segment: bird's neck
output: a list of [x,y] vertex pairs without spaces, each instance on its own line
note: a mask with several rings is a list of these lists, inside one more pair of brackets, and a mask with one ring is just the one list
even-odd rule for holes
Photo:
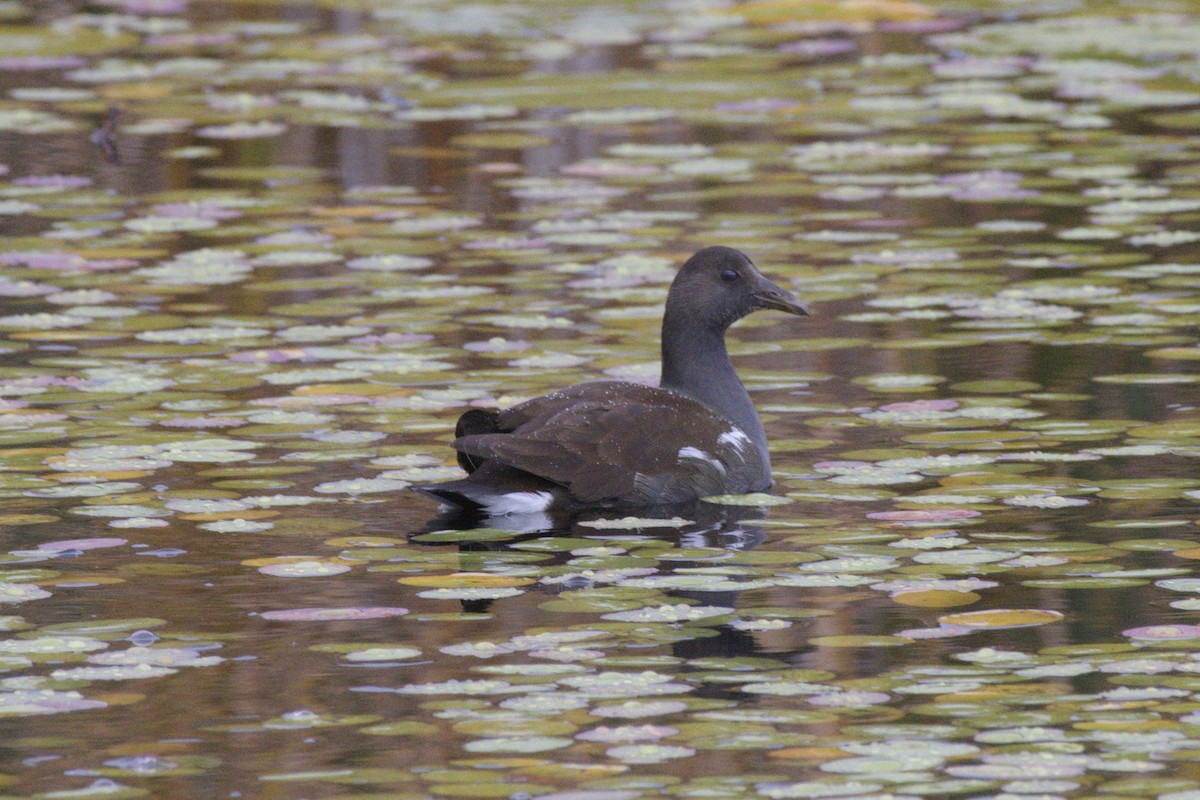
[[769,458],[765,433],[760,418],[744,386],[738,377],[728,355],[723,329],[706,328],[692,324],[684,315],[673,314],[668,310],[663,323],[661,386],[691,397],[734,424],[753,441],[769,475]]

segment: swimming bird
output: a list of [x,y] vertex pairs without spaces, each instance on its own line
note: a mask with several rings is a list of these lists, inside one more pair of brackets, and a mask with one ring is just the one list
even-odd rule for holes
[[744,252],[718,245],[698,251],[684,263],[670,287],[665,304],[661,338],[662,367],[659,387],[620,381],[586,382],[504,409],[470,409],[459,418],[452,443],[466,478],[414,488],[443,502],[491,516],[676,505],[707,496],[767,491],[773,486],[766,434],[754,405],[732,365],[724,342],[728,326],[760,308],[806,316],[810,311],[789,292],[764,277]]

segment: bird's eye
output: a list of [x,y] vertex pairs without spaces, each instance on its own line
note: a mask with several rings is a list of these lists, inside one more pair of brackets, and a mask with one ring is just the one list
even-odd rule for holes
[[734,283],[740,279],[740,274],[737,270],[730,268],[722,271],[720,275],[722,281],[726,283]]

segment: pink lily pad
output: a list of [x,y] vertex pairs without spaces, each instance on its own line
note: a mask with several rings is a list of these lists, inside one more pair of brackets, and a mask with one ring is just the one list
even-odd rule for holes
[[121,546],[128,543],[127,539],[112,537],[98,537],[96,538],[86,538],[58,541],[40,544],[37,549],[45,551],[86,550]]
[[1174,625],[1154,625],[1128,629],[1122,632],[1125,636],[1136,639],[1148,640],[1169,641],[1200,638],[1200,625],[1178,624]]
[[942,399],[932,399],[928,400],[917,400],[893,403],[882,406],[878,410],[892,412],[931,411],[947,411],[956,409],[960,405],[956,400]]

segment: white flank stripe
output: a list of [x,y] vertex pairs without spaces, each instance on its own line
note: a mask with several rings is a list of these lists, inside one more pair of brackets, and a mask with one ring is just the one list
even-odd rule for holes
[[685,446],[678,451],[677,458],[681,459],[688,458],[700,460],[709,463],[719,470],[723,476],[725,473],[725,468],[722,462],[706,452],[691,446]]
[[728,431],[722,434],[718,438],[718,442],[722,444],[727,444],[733,446],[740,454],[746,444],[750,443],[750,439],[744,432],[734,426]]

